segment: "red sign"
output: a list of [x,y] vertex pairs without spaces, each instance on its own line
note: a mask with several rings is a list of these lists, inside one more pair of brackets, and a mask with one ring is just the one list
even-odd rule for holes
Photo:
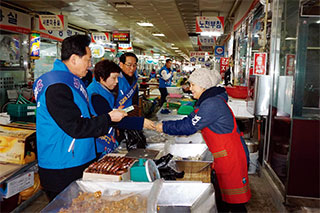
[[65,20],[65,16],[63,15],[39,15],[39,29],[42,30],[53,30],[62,31],[66,29]]
[[222,77],[223,80],[224,78],[224,73],[228,70],[229,64],[229,58],[225,57],[221,57],[220,60],[220,73]]
[[287,77],[288,76],[292,76],[294,74],[295,70],[295,55],[293,54],[287,54],[286,57],[286,66],[285,68]]
[[256,75],[266,75],[267,56],[267,53],[254,53],[254,63],[253,74]]
[[114,31],[112,35],[113,41],[114,42],[120,42],[129,43],[130,41],[130,32],[126,31],[127,32],[122,32]]

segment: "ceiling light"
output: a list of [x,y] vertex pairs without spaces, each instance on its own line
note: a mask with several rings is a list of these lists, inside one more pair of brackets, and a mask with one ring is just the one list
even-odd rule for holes
[[285,40],[296,40],[298,38],[294,37],[289,37],[285,38]]
[[217,37],[222,35],[222,32],[201,32],[200,35],[203,36],[207,36],[212,37],[213,36],[217,36]]
[[180,49],[177,47],[171,47],[171,49]]
[[175,50],[175,52],[181,52],[181,50]]
[[320,20],[319,20],[315,22],[318,24],[320,24]]
[[151,35],[155,36],[164,37],[165,35],[161,33],[154,33]]
[[137,22],[138,25],[144,27],[150,27],[155,26],[151,23],[145,22]]

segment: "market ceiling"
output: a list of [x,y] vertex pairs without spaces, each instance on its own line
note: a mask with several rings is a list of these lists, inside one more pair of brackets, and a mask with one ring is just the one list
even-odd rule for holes
[[[131,34],[131,39],[134,45],[146,50],[151,50],[154,52],[176,56],[189,55],[189,51],[194,51],[198,50],[198,46],[193,43],[196,37],[196,31],[195,24],[196,16],[225,16],[225,30],[224,37],[229,31],[230,27],[230,23],[233,18],[233,13],[239,5],[242,0],[126,0],[128,1],[120,0],[5,0],[5,2],[28,9],[37,14],[42,14],[46,12],[67,15],[70,24],[92,31],[111,32],[114,30],[130,30]],[[155,26],[149,27],[140,27],[136,22],[150,22]],[[156,37],[152,35],[154,33],[161,33],[165,35],[164,37]],[[179,53],[170,47],[173,45],[181,50]]]

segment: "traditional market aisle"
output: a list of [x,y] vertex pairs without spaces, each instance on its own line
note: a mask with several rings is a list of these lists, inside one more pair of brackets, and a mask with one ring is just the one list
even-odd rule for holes
[[[249,175],[250,182],[250,186],[252,191],[252,197],[250,201],[247,205],[247,209],[249,213],[252,212],[296,212],[298,209],[291,209],[291,211],[287,209],[282,204],[280,200],[276,197],[271,185],[267,180],[266,176],[265,176],[262,171],[261,175],[256,174],[252,175]],[[39,212],[48,204],[48,200],[44,193],[35,200],[28,206],[20,212],[27,213],[31,213]]]

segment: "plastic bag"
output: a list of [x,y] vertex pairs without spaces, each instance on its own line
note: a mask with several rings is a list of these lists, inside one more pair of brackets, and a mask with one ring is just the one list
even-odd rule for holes
[[120,141],[120,143],[125,143],[126,145],[127,150],[129,151],[133,149],[145,149],[147,144],[146,142],[146,138],[144,135],[142,130],[131,130],[123,129],[125,130],[121,130],[119,135],[117,138],[118,141]]
[[180,172],[176,171],[175,165],[175,161],[172,161],[173,155],[171,155],[170,153],[166,155],[157,160],[155,160],[155,164],[156,164],[160,174],[161,178],[163,178],[166,180],[176,180],[176,178],[183,178],[184,176],[184,171]]

